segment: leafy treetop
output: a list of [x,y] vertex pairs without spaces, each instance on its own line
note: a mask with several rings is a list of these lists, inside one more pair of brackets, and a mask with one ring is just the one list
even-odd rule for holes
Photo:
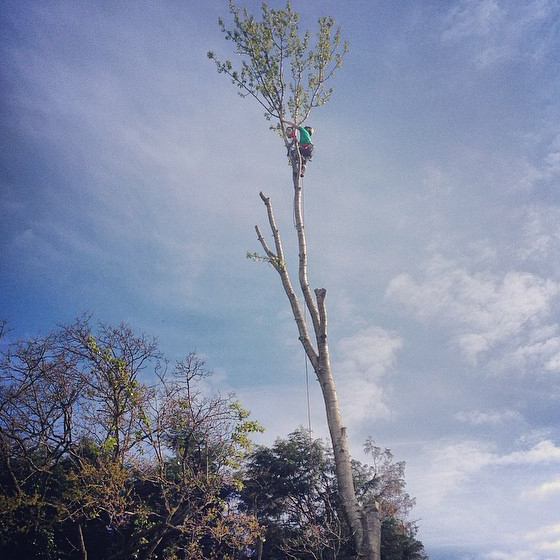
[[229,9],[234,21],[233,29],[226,28],[223,19],[218,20],[226,39],[233,42],[235,51],[241,58],[240,67],[228,60],[221,62],[214,52],[208,52],[208,58],[215,60],[219,73],[226,73],[240,90],[241,97],[253,96],[264,109],[267,120],[273,119],[284,120],[289,116],[297,126],[305,122],[313,108],[323,105],[330,99],[332,89],[326,87],[326,82],[341,65],[342,59],[348,48],[347,42],[341,44],[340,29],[333,30],[334,20],[330,17],[321,17],[318,21],[319,28],[313,45],[309,30],[301,36],[299,32],[299,15],[293,11],[289,0],[284,10],[270,9],[266,4],[262,4],[262,18],[259,22],[245,9],[241,10],[230,0]]

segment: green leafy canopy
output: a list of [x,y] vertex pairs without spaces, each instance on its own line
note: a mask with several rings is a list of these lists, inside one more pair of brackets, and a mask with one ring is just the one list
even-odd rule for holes
[[263,2],[261,10],[261,21],[256,20],[246,9],[240,9],[230,0],[229,9],[234,25],[232,29],[228,29],[223,20],[219,18],[219,24],[226,39],[233,43],[235,52],[241,59],[238,65],[228,60],[221,62],[214,52],[208,52],[208,58],[215,61],[218,72],[227,74],[238,88],[242,97],[251,96],[257,100],[264,109],[267,120],[274,119],[283,120],[289,116],[298,125],[306,121],[312,109],[327,103],[333,91],[325,85],[340,66],[348,48],[347,41],[341,44],[340,29],[334,29],[334,20],[330,17],[318,18],[318,31],[312,44],[310,31],[305,31],[302,36],[299,31],[299,16],[287,1],[285,10],[272,10]]

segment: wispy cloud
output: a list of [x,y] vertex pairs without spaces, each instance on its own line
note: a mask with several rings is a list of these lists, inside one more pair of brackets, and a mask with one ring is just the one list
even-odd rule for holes
[[557,336],[558,324],[548,322],[560,285],[552,279],[543,278],[529,272],[513,271],[499,275],[488,272],[471,272],[452,261],[436,256],[427,264],[423,280],[417,281],[408,274],[400,274],[391,281],[386,291],[386,298],[405,305],[421,321],[449,328],[453,339],[468,362],[475,366],[491,350],[506,356],[508,367],[522,368],[530,357],[538,357],[547,369],[555,370],[560,350],[560,341]]
[[460,421],[468,423],[476,426],[485,425],[494,425],[518,419],[522,416],[517,411],[511,410],[507,410],[484,412],[477,410],[465,412],[459,412],[455,414],[455,418]]
[[524,261],[552,267],[557,276],[560,259],[560,213],[557,207],[543,206],[544,207],[534,205],[528,208],[525,212],[521,233],[522,237],[517,252],[519,257]]
[[388,383],[381,379],[391,371],[395,364],[397,352],[403,347],[403,340],[398,334],[378,327],[367,327],[348,337],[342,339],[338,346],[338,356],[333,365],[337,378],[338,388],[345,420],[348,424],[356,424],[368,419],[377,418],[386,418],[390,416],[390,408],[384,387]]
[[500,22],[504,15],[504,10],[500,8],[499,3],[495,0],[463,0],[452,7],[446,17],[446,27],[443,33],[443,38],[447,40],[457,40],[474,36],[488,36],[492,31]]
[[555,462],[560,462],[560,447],[556,446],[551,440],[543,440],[530,449],[521,451],[516,451],[509,454],[493,458],[491,464],[502,465],[517,465],[540,464]]
[[493,560],[555,560],[559,557],[560,551],[560,523],[543,526],[535,531],[523,532],[519,535],[512,538],[515,542],[511,548],[507,547],[509,550],[494,551],[484,555],[484,559]]
[[539,442],[531,448],[515,451],[501,455],[496,452],[489,443],[477,440],[465,440],[449,443],[434,444],[428,447],[425,459],[428,463],[423,480],[424,486],[422,493],[424,500],[429,500],[432,505],[439,504],[453,500],[452,496],[459,495],[482,477],[489,481],[480,473],[486,469],[491,468],[497,478],[504,477],[510,480],[513,475],[507,473],[508,468],[530,465],[555,465],[560,463],[560,448],[548,439]]
[[560,136],[556,135],[552,139],[548,145],[543,146],[539,152],[538,159],[532,162],[528,161],[524,162],[524,166],[521,170],[520,175],[517,181],[517,187],[524,190],[532,190],[540,185],[548,183],[557,179],[560,175]]
[[473,54],[473,59],[480,67],[484,68],[508,61],[528,57],[536,61],[552,51],[555,44],[554,33],[549,25],[556,8],[555,3],[550,0],[534,0],[526,3],[500,2],[496,0],[463,0],[452,5],[443,20],[441,36],[444,42],[459,43],[464,42],[468,44]]
[[[552,560],[556,556],[544,554],[554,549],[556,525],[543,529],[542,520],[547,519],[542,501],[536,501],[537,493],[527,492],[527,482],[532,479],[528,466],[533,474],[543,468],[555,472],[560,464],[560,448],[549,440],[543,440],[528,448],[514,450],[501,454],[488,442],[473,439],[437,443],[426,446],[422,452],[422,474],[414,472],[414,477],[421,476],[421,491],[418,496],[421,515],[431,515],[430,511],[438,510],[442,516],[442,524],[438,530],[451,535],[457,535],[457,528],[469,520],[469,527],[473,534],[470,539],[471,543],[477,543],[483,551],[472,557],[481,558],[511,560]],[[557,478],[553,478],[549,484],[543,484],[541,492],[556,493]],[[497,535],[494,529],[498,519],[506,522],[504,531]],[[463,504],[459,512],[456,506],[457,502]]]
[[429,467],[426,471],[424,492],[432,504],[439,504],[449,499],[450,495],[458,491],[462,484],[479,471],[490,464],[495,458],[488,445],[478,441],[464,441],[433,447],[429,454]]
[[526,536],[527,539],[540,539],[544,537],[548,538],[553,537],[560,538],[560,521],[559,523],[548,525],[543,527],[539,529],[528,533]]
[[560,493],[560,478],[556,478],[556,479],[543,483],[536,487],[526,490],[522,494],[522,499],[535,499],[542,500],[549,497]]

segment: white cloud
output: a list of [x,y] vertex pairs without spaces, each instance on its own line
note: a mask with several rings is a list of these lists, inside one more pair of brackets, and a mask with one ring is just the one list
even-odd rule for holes
[[524,171],[517,184],[518,188],[525,190],[532,190],[540,183],[554,181],[560,174],[560,137],[556,136],[550,145],[546,148],[541,156],[540,160],[535,163],[531,163],[527,162],[524,167]]
[[[528,369],[534,366],[541,367],[546,371],[555,372],[560,371],[560,337],[557,332],[557,328],[555,325],[553,329],[538,329],[537,333],[544,333],[545,338],[533,340],[521,345],[502,359],[502,365],[505,366],[518,369]],[[547,336],[546,332],[553,330],[553,334]]]
[[[543,473],[555,472],[560,462],[560,448],[549,440],[541,441],[532,447],[503,454],[498,453],[494,445],[480,440],[462,440],[424,445],[414,463],[408,463],[408,483],[415,491],[418,502],[416,512],[423,520],[423,531],[430,531],[423,540],[443,546],[461,546],[466,522],[471,536],[467,538],[472,550],[480,550],[472,558],[495,560],[552,560],[557,557],[552,552],[558,539],[557,528],[558,512],[552,501],[536,500],[537,494],[530,494],[526,489],[538,487],[535,481],[543,479]],[[549,483],[543,484],[541,491],[553,497],[558,490],[558,479],[551,477]]]
[[503,455],[497,454],[488,443],[475,440],[466,440],[452,443],[434,445],[428,448],[428,464],[423,477],[423,501],[429,501],[432,506],[451,500],[453,495],[461,493],[482,470],[491,467],[499,474],[495,476],[507,476],[506,468],[527,465],[544,465],[560,462],[560,448],[549,440],[543,440],[527,450],[516,451]]
[[524,535],[524,541],[526,542],[535,556],[525,558],[530,559],[556,560],[560,555],[560,523],[555,523],[538,528],[538,529],[528,532]]
[[460,421],[475,425],[493,425],[505,422],[510,422],[520,418],[520,414],[518,412],[511,410],[484,412],[477,410],[467,412],[459,412],[455,414],[455,418]]
[[560,287],[557,282],[528,272],[512,271],[499,275],[488,272],[470,272],[452,261],[436,256],[427,264],[424,281],[417,281],[408,274],[400,274],[391,281],[386,291],[386,298],[405,305],[423,322],[448,328],[453,341],[470,364],[477,365],[482,357],[493,351],[500,353],[500,359],[492,365],[497,366],[501,359],[506,367],[524,368],[529,360],[541,360],[545,369],[556,370],[559,361],[560,345],[558,338],[558,325],[546,323]]
[[[366,327],[332,345],[331,352],[338,356],[333,359],[332,368],[343,420],[355,437],[364,421],[389,417],[391,413],[385,388],[387,384],[382,379],[394,368],[397,354],[403,344],[402,340],[396,333],[377,327]],[[242,403],[247,404],[255,419],[266,419],[266,433],[256,438],[257,442],[270,444],[276,436],[284,436],[301,426],[308,427],[307,390],[309,390],[311,423],[314,437],[329,438],[323,397],[312,366],[308,364],[309,383],[307,387],[301,370],[298,384],[287,385],[287,379],[281,379],[277,382],[255,387],[248,386],[236,389]],[[287,339],[293,359],[284,365],[288,370],[292,367],[303,370],[303,352],[297,339],[290,335]],[[293,327],[290,313],[282,312],[282,318],[286,319],[286,326]],[[361,440],[354,451],[359,454]]]
[[509,4],[495,0],[462,0],[451,7],[443,20],[442,38],[443,42],[464,43],[472,50],[473,59],[479,67],[484,68],[511,60],[526,58],[537,60],[554,48],[554,40],[546,25],[554,15],[555,3],[549,0],[534,0],[530,2]]
[[526,490],[521,495],[523,499],[533,499],[542,500],[550,496],[555,494],[560,493],[560,478],[555,479],[541,484],[536,487]]
[[419,502],[425,505],[429,502],[430,507],[435,507],[449,500],[451,495],[457,491],[466,480],[471,476],[490,464],[494,458],[494,454],[489,449],[488,445],[477,441],[463,441],[455,443],[432,446],[429,450],[429,463],[426,467],[423,481],[422,498]]
[[475,36],[487,36],[492,30],[501,20],[504,13],[500,8],[496,0],[464,0],[454,6],[449,12],[446,19],[446,28],[443,34],[443,39],[454,41]]
[[515,465],[538,464],[553,462],[560,462],[560,447],[557,447],[551,440],[543,440],[530,449],[525,451],[517,451],[505,456],[495,458],[492,462],[493,464],[502,465]]
[[558,261],[560,240],[560,213],[557,208],[547,206],[543,208],[535,206],[527,209],[522,228],[522,240],[518,250],[518,255],[522,260],[546,264],[548,266],[553,265]]
[[333,364],[345,422],[349,424],[373,418],[386,418],[390,415],[390,411],[385,392],[380,383],[380,378],[394,367],[397,352],[402,348],[403,342],[400,336],[393,332],[377,327],[369,327],[359,330],[355,335],[342,339],[337,346],[338,357]]
[[546,543],[539,544],[537,543],[531,546],[525,546],[523,544],[515,543],[516,550],[504,551],[494,551],[483,555],[483,558],[489,560],[558,560],[557,554],[543,553],[544,551],[543,547],[546,546]]
[[539,529],[535,531],[529,532],[526,536],[527,539],[530,540],[553,537],[560,537],[560,521],[559,523],[548,525]]
[[423,173],[424,173],[423,183],[428,195],[432,197],[449,196],[453,191],[454,185],[451,184],[451,179],[440,166],[433,164],[428,164],[425,168]]

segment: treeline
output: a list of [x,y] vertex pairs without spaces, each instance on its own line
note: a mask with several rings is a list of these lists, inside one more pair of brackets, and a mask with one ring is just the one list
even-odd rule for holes
[[[314,440],[302,429],[284,439],[278,439],[272,447],[251,448],[251,434],[262,430],[233,396],[209,395],[207,389],[209,372],[194,352],[172,367],[161,355],[153,338],[135,335],[125,324],[115,327],[100,325],[94,330],[86,316],[45,336],[7,344],[1,340],[6,327],[0,328],[0,554],[2,560],[45,559],[121,560],[136,559],[255,559],[348,560],[356,556],[338,501],[334,465],[330,450],[321,440]],[[415,539],[416,527],[406,520],[414,501],[404,490],[404,462],[395,462],[391,454],[370,441],[365,444],[373,464],[353,463],[356,485],[361,501],[376,496],[383,514],[382,537],[382,560],[425,560],[422,543]]]

